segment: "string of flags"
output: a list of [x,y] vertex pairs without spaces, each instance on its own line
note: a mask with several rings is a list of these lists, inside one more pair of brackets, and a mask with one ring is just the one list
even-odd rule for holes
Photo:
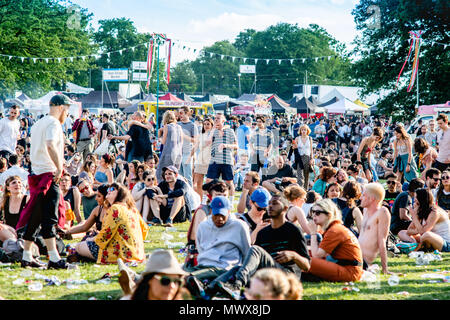
[[[208,57],[219,57],[221,60],[226,59],[234,61],[238,60],[244,63],[253,61],[255,64],[264,62],[267,64],[274,61],[280,63],[287,62],[292,64],[296,61],[300,61],[303,63],[313,61],[317,62],[320,61],[329,61],[332,59],[336,59],[340,56],[336,55],[302,58],[284,58],[280,59],[268,58],[259,58],[235,56],[218,53],[192,48],[183,44],[178,43],[166,38],[169,44],[167,48],[170,54],[173,47],[176,46],[181,49],[191,51],[194,53],[202,53]],[[35,63],[40,61],[48,63],[52,62],[56,63],[67,62],[73,62],[77,60],[98,59],[105,55],[109,57],[113,54],[123,54],[123,52],[134,51],[138,48],[143,46],[150,51],[152,39],[150,42],[140,44],[127,48],[106,52],[87,55],[83,55],[66,57],[27,57],[3,54],[0,53],[0,56],[8,58],[8,60],[15,59],[19,59],[22,63],[26,61]],[[170,59],[168,55],[166,59]]]

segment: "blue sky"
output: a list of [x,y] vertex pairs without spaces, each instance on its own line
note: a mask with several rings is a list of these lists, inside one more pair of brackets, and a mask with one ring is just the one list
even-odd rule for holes
[[[132,19],[139,32],[153,32],[164,33],[169,37],[190,47],[200,49],[204,46],[211,45],[216,41],[227,40],[233,41],[238,33],[248,28],[262,30],[279,22],[297,23],[301,27],[305,27],[311,23],[317,24],[323,27],[338,40],[349,46],[356,34],[355,24],[351,12],[358,0],[352,0],[222,0],[168,0],[164,1],[146,0],[72,0],[73,3],[79,5],[94,14],[93,19],[93,25],[96,29],[98,20],[122,17]],[[186,58],[194,59],[197,54],[180,49],[173,50],[173,59],[175,63]]]

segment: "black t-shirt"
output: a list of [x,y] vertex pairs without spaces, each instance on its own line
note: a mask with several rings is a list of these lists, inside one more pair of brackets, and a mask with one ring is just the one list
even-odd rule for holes
[[395,200],[393,204],[391,218],[391,225],[392,225],[401,221],[399,213],[401,208],[408,208],[412,203],[412,199],[407,191],[400,193]]
[[249,215],[249,214],[247,211],[246,213],[239,215],[238,218],[246,222],[250,229],[250,232],[253,232],[255,229],[257,225],[252,219]]
[[400,193],[401,192],[394,192],[392,193],[387,190],[386,189],[384,201],[388,206],[389,210],[392,210],[395,200]]
[[[308,259],[310,259],[308,252],[305,238],[300,228],[292,223],[287,221],[287,222],[277,229],[273,229],[271,225],[264,228],[259,231],[256,238],[255,244],[261,247],[273,257],[277,256],[277,252],[287,250],[296,252],[300,255]],[[282,265],[293,272],[294,272],[294,268],[295,262],[291,261]]]
[[[268,170],[268,174],[264,176],[263,177],[262,181],[271,180],[269,179],[278,178],[281,180],[284,177],[295,177],[294,171],[292,167],[289,165],[285,164],[280,170],[279,168],[275,166],[271,166]],[[284,186],[285,182],[280,185]],[[291,183],[285,183],[288,185]]]
[[152,154],[152,147],[149,135],[149,131],[145,128],[137,125],[132,125],[127,133],[131,138],[132,142],[133,154],[136,156],[143,156],[145,158]]

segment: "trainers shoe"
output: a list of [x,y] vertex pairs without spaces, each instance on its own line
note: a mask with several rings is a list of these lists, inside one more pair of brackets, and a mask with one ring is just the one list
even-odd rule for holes
[[207,300],[203,284],[194,276],[190,275],[191,276],[186,277],[186,287],[189,291],[194,299],[197,300]]
[[159,218],[155,217],[151,220],[151,224],[154,225],[161,225],[161,220]]
[[21,260],[21,267],[24,268],[45,268],[46,266],[46,265],[37,259],[34,259],[30,262],[25,260]]
[[236,283],[233,284],[229,283],[225,283],[220,281],[216,281],[213,287],[216,293],[219,293],[225,297],[230,299],[233,300],[240,300],[241,292],[241,286]]
[[171,218],[167,218],[164,223],[164,226],[169,227],[173,227],[173,220]]
[[62,259],[57,262],[48,261],[47,269],[68,269],[68,265],[66,261]]

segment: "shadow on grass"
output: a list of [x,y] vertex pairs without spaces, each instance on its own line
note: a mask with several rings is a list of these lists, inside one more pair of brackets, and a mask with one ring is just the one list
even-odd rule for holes
[[116,300],[120,299],[123,295],[123,294],[122,290],[111,290],[107,291],[98,291],[82,292],[78,292],[60,296],[57,300],[88,300],[93,297],[97,300]]

